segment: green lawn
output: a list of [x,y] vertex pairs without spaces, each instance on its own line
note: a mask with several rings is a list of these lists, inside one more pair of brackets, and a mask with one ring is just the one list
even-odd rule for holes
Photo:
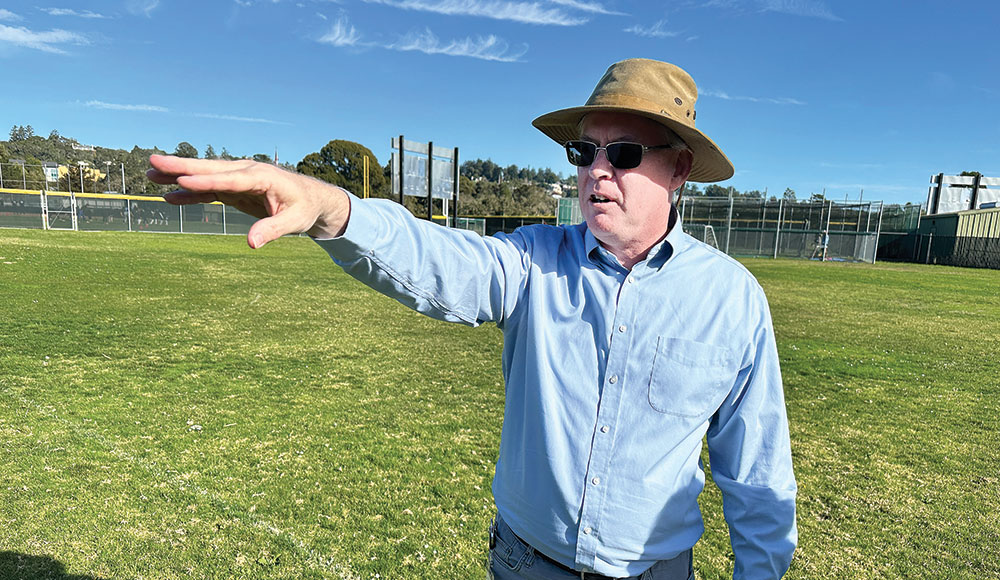
[[[500,334],[494,326],[473,329],[426,320],[348,278],[308,239],[286,238],[254,253],[241,237],[0,230],[0,578],[113,579],[136,578],[483,578],[486,525],[493,512],[490,486],[501,421]],[[800,546],[788,578],[1000,578],[1000,272],[891,264],[870,265],[762,260],[746,262],[769,292],[785,377],[798,482]],[[695,551],[699,579],[730,576],[731,557],[717,490],[709,483],[703,496],[707,533]]]

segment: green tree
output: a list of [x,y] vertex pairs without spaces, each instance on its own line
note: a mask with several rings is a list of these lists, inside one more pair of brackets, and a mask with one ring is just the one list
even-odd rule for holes
[[261,153],[257,153],[252,156],[252,160],[262,163],[273,164],[273,160],[271,156],[267,154]]
[[811,194],[808,200],[809,202],[818,203],[826,201],[825,195],[821,193],[811,193]]
[[783,199],[787,201],[796,201],[796,194],[794,190],[790,188],[786,188],[783,194]]
[[221,153],[219,154],[219,158],[225,160],[232,160],[236,159],[235,157],[230,154],[226,148],[227,147],[223,147]]
[[208,144],[205,149],[204,158],[207,159],[218,159],[218,156],[215,151],[212,145]]
[[179,157],[190,158],[198,158],[198,152],[196,148],[189,143],[185,141],[178,144],[173,154]]
[[706,186],[704,190],[704,195],[711,197],[729,197],[729,189],[713,183]]
[[360,196],[363,192],[364,176],[364,158],[368,156],[369,166],[368,177],[372,195],[381,197],[388,186],[382,167],[377,158],[367,147],[354,142],[343,140],[331,140],[318,152],[310,153],[296,165],[297,172],[334,184]]

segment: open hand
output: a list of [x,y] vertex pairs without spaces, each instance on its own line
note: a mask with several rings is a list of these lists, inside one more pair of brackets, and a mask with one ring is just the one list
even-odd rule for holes
[[248,244],[255,249],[286,234],[306,233],[315,237],[328,238],[341,235],[346,227],[350,211],[350,201],[344,190],[330,184],[267,164],[246,160],[231,161],[194,159],[152,154],[150,161],[153,168],[146,173],[152,182],[165,185],[176,184],[182,189],[164,194],[164,199],[171,204],[183,205],[218,201],[260,219],[252,226],[248,234]]

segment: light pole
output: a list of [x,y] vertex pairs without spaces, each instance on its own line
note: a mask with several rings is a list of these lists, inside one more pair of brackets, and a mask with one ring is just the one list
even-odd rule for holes
[[106,185],[106,193],[111,193],[110,188],[110,169],[111,161],[105,161],[106,169],[105,175]]

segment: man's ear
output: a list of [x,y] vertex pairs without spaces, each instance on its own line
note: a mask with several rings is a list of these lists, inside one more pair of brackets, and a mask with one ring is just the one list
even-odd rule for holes
[[693,160],[693,156],[690,150],[685,149],[679,151],[675,162],[674,173],[672,178],[671,189],[675,190],[681,187],[687,180],[687,178],[691,171]]

